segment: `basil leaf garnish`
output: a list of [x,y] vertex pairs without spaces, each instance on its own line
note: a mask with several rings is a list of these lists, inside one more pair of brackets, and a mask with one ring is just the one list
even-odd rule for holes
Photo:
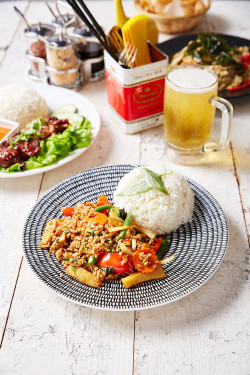
[[162,180],[162,175],[156,173],[146,168],[142,168],[142,171],[143,169],[145,176],[145,180],[146,178],[151,189],[154,188],[164,193],[165,194],[169,195]]
[[116,195],[121,196],[128,196],[135,195],[141,193],[146,192],[152,189],[156,189],[167,195],[169,195],[168,191],[167,191],[163,182],[162,179],[163,174],[161,175],[146,168],[140,168],[140,174],[136,177],[118,194]]

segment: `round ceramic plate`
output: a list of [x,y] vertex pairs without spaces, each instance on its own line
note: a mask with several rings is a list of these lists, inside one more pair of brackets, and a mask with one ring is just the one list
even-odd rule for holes
[[[166,255],[168,257],[175,252],[175,257],[172,262],[163,266],[167,275],[164,279],[148,281],[126,290],[120,280],[106,282],[97,289],[86,285],[66,274],[62,266],[54,255],[48,257],[47,251],[38,248],[44,227],[47,221],[55,217],[62,218],[61,207],[74,205],[79,201],[97,201],[98,196],[107,195],[112,202],[113,192],[121,177],[135,167],[128,165],[114,165],[91,169],[72,176],[51,188],[35,205],[27,218],[23,233],[23,246],[25,257],[32,270],[42,282],[57,294],[71,301],[85,306],[99,309],[124,311],[129,310],[137,310],[159,306],[172,302],[185,296],[197,289],[208,280],[220,265],[227,247],[228,235],[227,223],[223,212],[217,201],[202,187],[195,182],[188,179],[195,194],[195,204],[192,222],[183,225],[176,231],[171,234],[170,239],[171,245]],[[65,275],[61,278],[61,273]]]
[[93,104],[81,94],[71,91],[67,89],[56,87],[52,87],[47,85],[37,84],[33,83],[33,84],[28,85],[36,91],[45,99],[51,113],[60,107],[69,104],[74,104],[77,108],[79,114],[85,117],[90,121],[92,126],[91,135],[91,142],[89,146],[81,149],[77,149],[71,152],[65,157],[59,160],[55,163],[50,165],[39,168],[18,172],[8,173],[0,172],[0,178],[9,178],[24,177],[45,172],[61,166],[71,161],[83,153],[92,145],[94,141],[97,136],[100,129],[100,118],[99,114]]

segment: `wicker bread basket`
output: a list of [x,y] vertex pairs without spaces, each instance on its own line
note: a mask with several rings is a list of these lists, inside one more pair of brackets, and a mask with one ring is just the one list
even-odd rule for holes
[[159,31],[165,33],[170,34],[181,33],[190,30],[196,26],[200,21],[203,16],[207,11],[210,7],[211,3],[211,0],[207,0],[207,4],[205,9],[200,13],[193,15],[186,16],[180,17],[168,17],[165,15],[148,12],[143,9],[140,4],[140,0],[134,0],[134,5],[136,9],[139,13],[142,13],[147,15],[156,22],[157,27]]

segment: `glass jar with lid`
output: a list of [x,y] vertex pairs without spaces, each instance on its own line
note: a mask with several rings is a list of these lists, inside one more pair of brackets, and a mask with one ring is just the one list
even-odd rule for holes
[[31,25],[24,30],[25,35],[28,43],[28,47],[27,56],[30,57],[31,65],[30,73],[35,76],[45,75],[44,74],[46,55],[45,39],[52,37],[55,33],[55,29],[52,25],[44,23],[39,23]]
[[62,32],[60,34],[46,40],[47,71],[48,71],[50,82],[55,85],[61,86],[63,87],[72,88],[79,85],[79,62],[76,55],[75,50],[75,40]]
[[71,31],[68,31],[68,34],[76,40],[75,49],[76,54],[78,58],[82,61],[82,67],[81,69],[83,81],[92,80],[96,80],[101,78],[105,75],[104,64],[104,59],[103,48],[97,39],[93,35],[84,23],[80,28],[75,28]]

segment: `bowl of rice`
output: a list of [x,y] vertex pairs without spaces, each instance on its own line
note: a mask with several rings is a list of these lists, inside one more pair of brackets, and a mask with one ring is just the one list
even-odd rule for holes
[[114,193],[114,204],[119,207],[132,214],[135,221],[139,224],[150,229],[157,234],[170,233],[175,230],[181,225],[192,220],[192,216],[194,205],[194,194],[190,185],[184,177],[180,174],[169,170],[162,166],[156,166],[154,167],[148,167],[148,169],[160,175],[166,190],[167,194],[156,188],[150,188],[146,191],[130,195],[123,194],[122,192],[131,191],[128,186],[134,185],[140,179],[144,168],[140,167],[134,169],[124,176],[119,182]]

